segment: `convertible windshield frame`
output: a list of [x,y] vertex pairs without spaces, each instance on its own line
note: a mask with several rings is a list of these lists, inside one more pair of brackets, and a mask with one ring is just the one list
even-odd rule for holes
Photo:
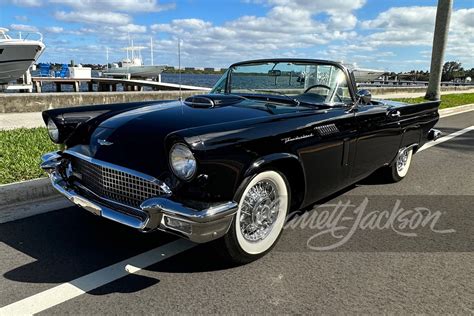
[[[231,91],[233,70],[237,67],[243,66],[247,66],[268,64],[275,63],[275,65],[279,63],[291,63],[297,65],[299,64],[304,65],[309,65],[313,64],[319,66],[333,66],[341,70],[347,83],[347,86],[351,102],[353,105],[356,101],[356,88],[353,81],[347,68],[342,65],[341,63],[332,61],[311,59],[261,59],[259,60],[254,60],[239,62],[231,65],[225,73],[225,82],[224,93],[229,94],[234,93]],[[323,104],[331,105],[332,104],[327,102]],[[212,91],[215,91],[216,85]],[[343,102],[335,104],[339,105]],[[239,94],[238,92],[233,94]],[[266,95],[264,92],[262,95]],[[219,82],[223,79],[223,77]]]

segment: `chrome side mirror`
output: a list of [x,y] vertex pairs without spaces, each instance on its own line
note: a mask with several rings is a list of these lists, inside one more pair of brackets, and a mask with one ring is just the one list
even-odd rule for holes
[[365,89],[363,90],[359,90],[357,93],[357,95],[361,103],[366,104],[370,104],[371,102],[372,96],[370,91]]

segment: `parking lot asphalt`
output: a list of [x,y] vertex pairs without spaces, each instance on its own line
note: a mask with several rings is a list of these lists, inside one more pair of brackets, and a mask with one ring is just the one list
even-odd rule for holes
[[[317,225],[306,225],[297,218],[285,229],[278,244],[268,255],[248,265],[234,266],[224,262],[216,252],[215,244],[192,245],[143,269],[104,281],[97,287],[86,287],[84,282],[72,282],[76,289],[88,289],[68,299],[66,294],[54,288],[99,270],[175,241],[176,237],[162,233],[143,234],[97,217],[75,207],[55,211],[0,225],[0,307],[15,304],[17,314],[30,305],[28,299],[42,292],[40,312],[44,314],[153,314],[174,312],[179,313],[332,313],[430,313],[473,314],[474,307],[474,130],[468,132],[415,154],[408,176],[398,184],[385,184],[369,178],[317,204],[304,215],[309,217],[338,211],[337,206],[350,204],[345,217],[331,227],[339,229],[331,231]],[[371,215],[396,209],[418,213],[424,223],[407,222],[401,217],[389,227],[371,228],[368,222]],[[474,126],[474,111],[441,119],[437,126],[446,135]],[[0,316],[9,311],[0,308]],[[65,298],[54,303],[62,294]],[[356,217],[362,213],[368,217]]]

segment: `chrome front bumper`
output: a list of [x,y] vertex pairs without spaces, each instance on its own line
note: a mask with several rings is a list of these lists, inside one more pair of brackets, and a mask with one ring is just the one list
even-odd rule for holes
[[[80,193],[84,188],[62,175],[59,169],[63,163],[68,162],[59,151],[43,155],[41,166],[49,175],[53,187],[73,203],[94,214],[145,232],[156,230],[160,230],[176,234],[192,241],[199,243],[207,242],[218,238],[227,233],[238,207],[238,203],[231,201],[211,206],[201,210],[194,209],[164,197],[158,197],[147,199],[140,205],[140,209],[132,208],[128,206],[96,196],[92,199]],[[136,213],[141,213],[139,217],[132,216],[123,211],[127,208]]]

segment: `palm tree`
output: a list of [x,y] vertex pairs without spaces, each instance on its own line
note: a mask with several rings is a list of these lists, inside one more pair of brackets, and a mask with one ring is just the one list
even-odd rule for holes
[[453,0],[438,0],[436,19],[433,42],[432,55],[428,88],[424,99],[431,100],[440,100],[440,86],[442,73],[442,69],[448,33]]

